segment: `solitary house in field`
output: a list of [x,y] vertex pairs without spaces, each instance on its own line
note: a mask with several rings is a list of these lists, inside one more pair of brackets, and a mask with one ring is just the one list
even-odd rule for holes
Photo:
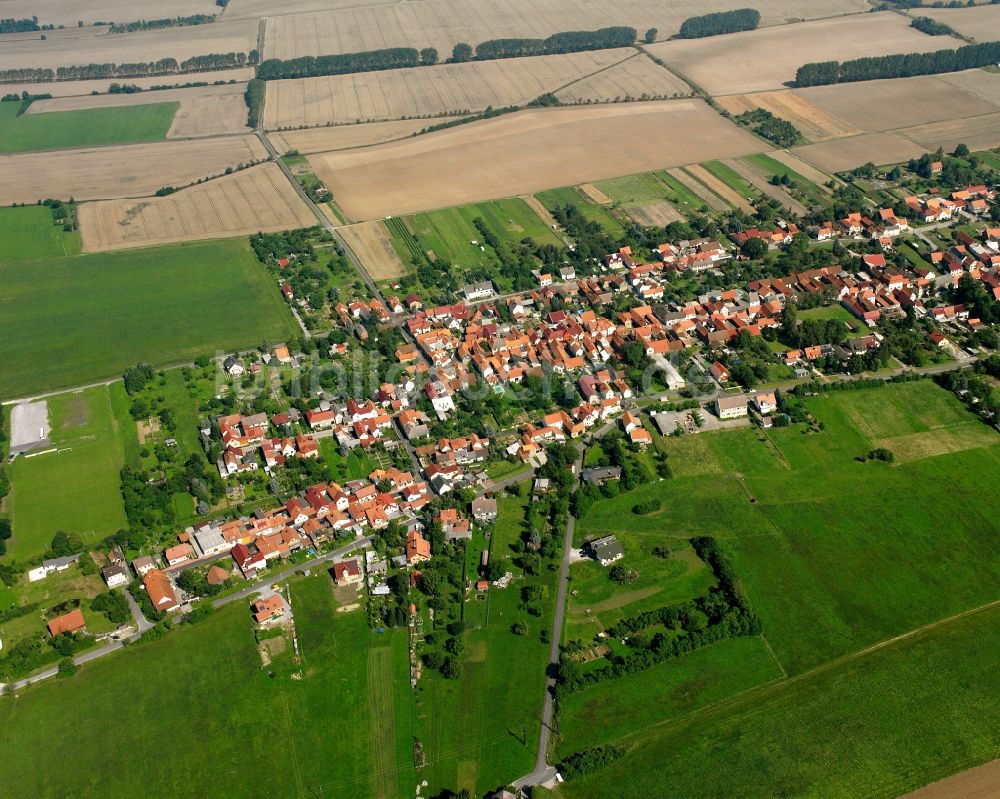
[[624,548],[614,535],[610,535],[589,542],[588,547],[594,557],[602,566],[606,566],[624,557]]

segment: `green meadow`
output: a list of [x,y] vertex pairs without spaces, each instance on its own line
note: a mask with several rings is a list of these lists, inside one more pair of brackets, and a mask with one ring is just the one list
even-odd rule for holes
[[[564,783],[556,793],[566,799],[644,799],[651,796],[683,796],[687,799],[709,799],[722,796],[793,796],[850,799],[861,796],[893,798],[951,774],[1000,756],[997,732],[1000,696],[995,664],[1000,656],[1000,610],[993,608],[793,680],[773,681],[728,700],[706,705],[678,717],[649,718],[646,697],[637,694],[627,710],[636,721],[650,720],[649,727],[620,729],[630,750],[624,758],[589,776]],[[649,694],[677,692],[677,676],[658,684],[647,684]],[[679,662],[659,668],[687,669],[699,665]],[[717,678],[717,669],[705,669],[704,677]],[[744,675],[736,672],[734,689]],[[756,675],[766,681],[766,671]]]
[[[197,624],[89,664],[70,678],[46,682],[0,704],[0,722],[6,732],[0,745],[0,775],[8,795],[40,797],[124,797],[150,793],[225,799],[275,797],[412,795],[414,786],[409,718],[405,631],[376,636],[368,628],[364,611],[336,614],[331,579],[324,573],[291,583],[292,599],[302,663],[293,663],[291,642],[286,638],[265,670],[255,642],[248,602],[237,601]],[[110,767],[109,753],[128,753],[128,768]],[[123,697],[128,697],[130,712],[122,712]],[[43,755],[58,750],[58,759]]]
[[77,148],[104,145],[126,144],[164,140],[179,106],[178,102],[158,103],[125,107],[95,108],[86,110],[17,114],[21,107],[21,102],[1,102],[0,107],[0,153],[8,153]]
[[51,256],[74,255],[79,254],[81,246],[79,232],[65,233],[61,226],[54,225],[51,210],[45,206],[0,208],[0,263],[31,258]]
[[231,239],[73,257],[43,257],[0,264],[0,333],[7,355],[0,378],[0,397],[15,397],[45,390],[76,386],[121,374],[129,366],[142,361],[164,366],[223,351],[256,346],[264,339],[281,341],[299,332],[268,273],[250,252],[246,239]]
[[573,187],[565,187],[546,191],[536,194],[537,198],[550,212],[558,206],[575,206],[586,219],[600,225],[609,236],[618,237],[624,235],[624,227],[606,207],[594,203]]
[[[746,429],[657,440],[669,454],[675,477],[597,503],[577,525],[577,540],[618,532],[641,579],[651,546],[676,547],[695,535],[712,535],[722,542],[765,629],[761,638],[722,642],[640,673],[594,685],[561,701],[561,755],[613,740],[632,744],[634,749],[622,762],[560,789],[567,798],[605,796],[613,784],[619,797],[648,796],[655,779],[663,792],[697,796],[732,795],[747,785],[766,795],[894,796],[970,764],[997,757],[995,716],[997,684],[988,664],[1000,645],[1000,618],[992,610],[881,648],[881,643],[999,599],[1000,545],[991,488],[1000,472],[1000,436],[930,380],[816,396],[805,401],[818,423],[809,431],[802,425],[765,431]],[[863,462],[864,454],[883,446],[895,453],[894,464]],[[659,498],[661,510],[641,517],[630,512],[635,503]],[[614,587],[612,596],[625,597],[632,587]],[[958,683],[968,694],[955,697]]]
[[[8,545],[8,559],[19,560],[40,556],[47,549],[55,532],[61,530],[80,534],[86,543],[93,545],[102,538],[127,526],[119,485],[119,472],[125,461],[125,430],[129,428],[128,401],[122,382],[75,393],[58,395],[49,399],[50,440],[55,451],[17,459],[8,469],[12,489],[8,504],[14,534]],[[131,423],[131,435],[135,436],[135,425]]]

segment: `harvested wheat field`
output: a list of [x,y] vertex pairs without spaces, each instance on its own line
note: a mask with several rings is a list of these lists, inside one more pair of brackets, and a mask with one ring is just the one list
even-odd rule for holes
[[805,216],[809,214],[809,209],[803,204],[792,197],[789,193],[779,186],[772,185],[766,176],[749,162],[738,159],[725,159],[722,163],[727,166],[745,179],[760,191],[764,195],[776,200],[795,214]]
[[568,104],[595,102],[609,102],[627,98],[634,99],[669,98],[677,96],[689,96],[692,92],[691,87],[645,55],[638,55],[610,68],[576,82],[557,92],[556,95],[561,102]]
[[[296,14],[331,10],[362,5],[367,6],[398,4],[401,0],[282,0],[280,8],[281,14]],[[225,19],[248,18],[254,18],[273,15],[276,11],[274,0],[230,0],[225,10]]]
[[972,150],[982,150],[1000,146],[1000,112],[983,116],[965,119],[936,122],[895,131],[896,135],[915,143],[924,152],[934,151],[939,147],[950,152],[960,143],[964,143]]
[[[25,67],[48,68],[96,63],[143,63],[171,57],[179,62],[190,57],[212,53],[245,52],[257,47],[258,25],[255,21],[245,20],[122,34],[112,34],[82,39],[58,39],[8,42],[0,50],[0,70]],[[177,82],[178,76],[170,75],[160,81],[169,83]],[[130,10],[127,16],[129,20],[135,19]],[[124,18],[120,13],[116,20]]]
[[195,14],[213,14],[221,11],[213,0],[172,0],[166,5],[160,0],[1,0],[0,5],[0,16],[7,18],[30,18],[37,15],[39,24],[77,26],[78,20],[89,26],[96,21],[129,21],[143,19],[155,19],[167,16],[187,16]]
[[355,125],[347,125],[268,133],[268,137],[279,153],[297,151],[303,154],[309,154],[368,146],[410,137],[430,126],[447,120],[447,118],[390,121]]
[[760,29],[755,31],[691,40],[679,40],[650,45],[647,50],[667,63],[712,95],[740,94],[778,89],[793,81],[798,67],[806,63],[899,53],[932,51],[962,45],[959,40],[949,37],[930,37],[910,27],[908,19],[892,11]]
[[613,199],[592,183],[580,184],[578,188],[586,197],[597,204],[606,205],[613,205]]
[[309,226],[315,223],[315,217],[275,163],[267,163],[186,189],[165,197],[84,203],[79,206],[79,218],[84,252],[96,252],[204,239],[243,236],[260,231],[268,232]]
[[809,88],[795,91],[806,101],[841,119],[865,132],[881,132],[946,120],[952,120],[998,112],[1000,106],[986,102],[954,82],[935,76],[922,76],[911,78],[870,81]]
[[[474,46],[486,40],[500,38],[537,38],[567,30],[591,30],[607,26],[630,25],[641,33],[654,26],[662,39],[676,33],[683,21],[694,13],[740,8],[746,0],[711,0],[699,4],[693,12],[690,0],[620,0],[614,4],[601,0],[476,0],[425,0],[394,4],[355,4],[341,9],[269,17],[266,28],[265,58],[289,59],[301,56],[363,51],[389,47],[436,47],[443,59],[458,42],[466,42]],[[752,4],[761,12],[764,24],[778,24],[794,19],[812,19],[866,11],[870,7],[862,0],[760,0]],[[236,1],[235,15],[241,13]]]
[[824,171],[833,173],[852,169],[869,162],[880,165],[904,161],[921,156],[927,149],[896,135],[889,133],[871,133],[839,140],[807,145],[795,148],[790,152],[802,160]]
[[539,109],[532,109],[376,147],[310,156],[310,160],[323,183],[331,190],[342,210],[355,220],[367,220],[511,196],[715,158],[761,152],[761,142],[715,113],[701,100],[676,100],[663,102]]
[[372,221],[339,228],[338,232],[351,248],[373,280],[379,281],[399,277],[405,274],[405,267],[392,245],[388,231],[382,221]]
[[545,93],[556,91],[567,84],[617,63],[635,52],[630,48],[581,53],[453,64],[336,76],[268,82],[264,124],[266,129],[432,116],[483,111],[488,107],[498,108],[525,104]]
[[685,218],[669,203],[664,201],[642,205],[625,207],[623,212],[634,221],[644,226],[653,227],[664,227],[673,222],[684,222]]
[[191,140],[0,156],[0,205],[35,202],[40,199],[51,198],[86,200],[150,196],[164,186],[184,186],[200,179],[222,175],[227,168],[267,159],[266,150],[256,137],[247,135]]
[[740,194],[700,165],[692,165],[685,168],[688,172],[705,185],[712,191],[731,205],[748,214],[755,214],[755,209],[749,200]]
[[528,205],[531,209],[543,222],[548,227],[553,230],[559,227],[558,222],[546,206],[534,195],[529,194],[527,195],[521,195],[519,198]]
[[737,115],[760,108],[790,122],[811,142],[825,141],[830,139],[859,134],[864,131],[834,116],[818,106],[811,103],[798,91],[785,89],[768,92],[726,96],[719,98],[720,105],[732,114]]
[[[14,83],[2,84],[3,93],[12,92],[20,94],[26,91],[30,94],[50,94],[56,97],[62,97],[108,93],[110,84],[114,82],[122,83],[122,80],[101,79],[101,80],[60,81],[40,83]],[[147,90],[154,86],[180,84],[191,82],[206,82],[210,84],[220,81],[244,83],[254,77],[254,69],[250,67],[237,69],[139,78],[130,78],[123,81]],[[146,93],[147,102],[157,102],[155,93]]]
[[973,8],[948,9],[942,8],[921,8],[913,10],[912,16],[926,16],[948,25],[960,34],[979,42],[995,41],[1000,39],[1000,8],[992,5],[983,5]]
[[730,205],[693,176],[687,170],[679,168],[673,168],[668,171],[671,176],[687,188],[703,201],[708,208],[717,211],[730,211]]
[[938,78],[960,88],[964,92],[973,95],[986,102],[1000,107],[1000,73],[983,70],[968,70],[963,72],[949,73],[938,76]]
[[246,132],[247,109],[243,96],[247,84],[227,84],[219,86],[197,87],[128,94],[62,97],[33,102],[28,110],[28,114],[113,107],[129,107],[151,103],[178,102],[179,106],[166,138],[194,137]]

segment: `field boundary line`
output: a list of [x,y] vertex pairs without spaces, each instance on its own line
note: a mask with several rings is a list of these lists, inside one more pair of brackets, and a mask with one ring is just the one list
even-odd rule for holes
[[587,80],[630,61],[642,55],[642,52],[637,52],[627,56],[621,60],[586,75],[575,78],[567,83],[554,89],[550,90],[550,94],[555,95],[564,90],[582,81]]
[[788,675],[785,669],[777,657],[772,647],[765,637],[763,633],[759,637],[763,643],[781,672],[783,679],[787,679]]
[[878,642],[858,651],[841,656],[799,674],[783,679],[768,681],[752,687],[717,702],[707,704],[686,714],[651,724],[633,733],[608,741],[607,744],[627,744],[637,741],[639,737],[650,730],[675,726],[713,710],[720,710],[737,705],[752,695],[758,695],[773,689],[782,689],[786,686],[814,677],[885,648],[963,619],[1000,606],[1000,598],[987,603],[921,626],[893,637]]

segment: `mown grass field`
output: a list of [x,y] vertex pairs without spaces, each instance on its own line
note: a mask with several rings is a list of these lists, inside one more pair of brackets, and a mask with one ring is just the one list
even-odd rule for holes
[[[6,732],[0,746],[0,775],[10,796],[55,797],[124,797],[148,793],[239,799],[343,795],[374,796],[377,790],[372,747],[385,726],[392,728],[392,737],[378,739],[392,749],[385,758],[401,795],[412,795],[412,742],[408,727],[405,632],[377,637],[368,629],[364,612],[335,614],[330,580],[326,572],[291,585],[302,657],[301,667],[292,663],[290,646],[273,660],[268,672],[262,669],[246,601],[235,602],[197,625],[177,630],[164,638],[90,663],[70,679],[49,681],[0,704],[0,719]],[[376,704],[367,677],[370,650],[387,647],[389,672],[394,675]],[[105,769],[108,751],[130,752],[130,768]],[[121,713],[122,696],[128,696],[133,712]],[[57,759],[44,756],[54,746],[63,754]],[[170,740],[171,757],[164,757],[164,740]],[[211,767],[206,767],[205,752],[211,750]]]
[[165,365],[259,344],[262,340],[281,341],[299,332],[276,287],[250,251],[246,240],[231,239],[68,258],[51,257],[0,264],[0,338],[4,339],[6,358],[0,378],[0,397],[17,397],[40,391],[80,385],[122,373],[126,367],[141,361]]
[[80,393],[64,394],[49,398],[50,440],[57,451],[18,459],[8,468],[13,490],[8,501],[14,535],[8,545],[8,559],[18,560],[43,555],[56,531],[76,532],[91,546],[105,536],[128,526],[119,487],[119,473],[126,460],[122,419],[127,416],[128,403],[122,382],[90,389]]
[[727,796],[809,796],[850,799],[860,796],[891,798],[948,775],[1000,756],[997,744],[1000,701],[995,664],[1000,656],[1000,610],[994,608],[937,628],[854,659],[805,675],[802,680],[774,683],[689,716],[632,732],[632,750],[622,759],[591,776],[562,785],[557,794],[568,799],[597,799],[613,795],[623,799],[676,794],[691,798]]
[[761,192],[741,175],[727,165],[717,161],[709,161],[702,164],[705,169],[743,197],[754,197],[759,196]]
[[[478,796],[532,770],[538,740],[544,671],[549,647],[540,640],[541,630],[550,628],[555,594],[556,574],[544,570],[541,576],[518,579],[507,589],[490,588],[485,615],[479,607],[467,612],[469,618],[488,619],[482,629],[466,629],[462,677],[454,682],[425,670],[415,694],[415,733],[424,745],[428,766],[418,772],[419,779],[428,779],[427,795],[436,795],[439,790],[468,788]],[[491,553],[493,559],[507,560],[512,554],[509,544],[519,537],[526,499],[505,497],[501,500]],[[529,615],[520,609],[520,589],[529,582],[543,585],[548,589],[540,619]],[[512,633],[510,627],[518,619],[528,625],[528,633],[522,637]],[[518,575],[521,571],[511,563],[508,568]]]
[[[413,215],[406,220],[425,248],[433,251],[435,257],[447,259],[455,265],[467,268],[479,266],[499,267],[499,260],[495,252],[483,242],[483,238],[473,221],[481,217],[489,230],[500,239],[515,243],[528,236],[542,244],[562,245],[555,235],[521,199],[513,198],[500,200],[450,208]],[[398,225],[393,236],[399,238]]]
[[[953,396],[927,380],[856,392],[841,392],[811,399],[807,404],[826,429],[809,435],[797,427],[771,430],[767,436],[755,429],[664,440],[676,477],[599,503],[578,525],[579,536],[626,530],[648,544],[710,534],[724,541],[758,612],[764,618],[766,635],[784,668],[791,674],[994,598],[1000,577],[1000,547],[989,487],[1000,472],[1000,437],[965,410]],[[878,446],[886,446],[896,454],[897,464],[860,463],[856,459]],[[631,506],[653,496],[662,500],[662,510],[647,516],[631,515]]]
[[164,140],[179,106],[178,102],[158,103],[128,107],[108,108],[17,115],[22,103],[18,102],[2,102],[0,106],[0,153],[78,148],[102,145],[125,144]]
[[81,248],[79,232],[65,233],[60,226],[54,225],[51,210],[44,206],[29,206],[16,208],[0,208],[0,262],[20,260],[48,256],[74,255],[79,254]]
[[618,237],[624,234],[624,228],[608,209],[591,201],[573,187],[566,187],[537,193],[536,197],[550,212],[558,206],[576,206],[580,212],[585,218],[598,224],[611,236]]

